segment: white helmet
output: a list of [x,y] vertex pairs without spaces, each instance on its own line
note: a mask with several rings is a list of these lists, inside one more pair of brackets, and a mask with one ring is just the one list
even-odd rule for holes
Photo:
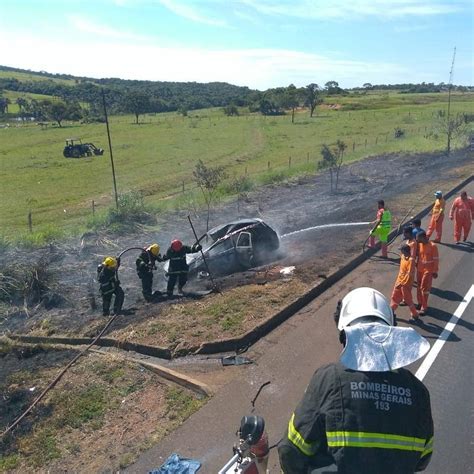
[[394,326],[394,320],[393,313],[387,300],[383,294],[374,289],[366,287],[361,287],[351,291],[343,298],[338,323],[338,329],[342,330],[348,326],[357,319],[367,317],[374,317],[379,318],[390,326]]

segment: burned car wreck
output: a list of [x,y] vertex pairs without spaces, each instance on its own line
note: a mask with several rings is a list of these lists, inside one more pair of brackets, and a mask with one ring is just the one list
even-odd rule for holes
[[[203,247],[203,252],[210,272],[214,275],[227,275],[261,265],[277,258],[280,240],[276,231],[259,218],[249,218],[234,221],[215,227],[200,237],[198,241]],[[187,254],[187,262],[189,266],[189,278],[197,276],[206,277],[208,271],[201,253]],[[167,271],[167,263],[163,269]]]

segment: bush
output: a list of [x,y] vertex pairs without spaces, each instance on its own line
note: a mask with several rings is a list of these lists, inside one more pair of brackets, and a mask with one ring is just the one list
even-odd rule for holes
[[396,127],[394,131],[394,138],[403,138],[405,135],[405,130],[400,128],[401,127]]
[[143,193],[135,191],[130,192],[118,195],[118,208],[114,206],[109,207],[105,215],[95,217],[88,222],[88,227],[98,230],[105,229],[120,233],[120,232],[127,231],[141,224],[152,224],[156,222],[153,212],[153,208],[145,203]]

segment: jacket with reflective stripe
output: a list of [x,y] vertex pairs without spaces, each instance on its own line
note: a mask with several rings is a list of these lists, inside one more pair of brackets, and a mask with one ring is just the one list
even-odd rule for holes
[[418,253],[417,272],[424,272],[437,273],[439,268],[439,253],[436,244],[430,241],[425,244],[420,242],[418,245]]
[[392,220],[390,211],[386,209],[384,209],[381,217],[381,221],[379,225],[381,228],[385,229],[390,230],[392,225],[391,222]]
[[435,201],[431,212],[433,217],[436,219],[441,216],[444,215],[445,204],[445,200],[442,198],[437,198]]
[[279,445],[280,460],[284,474],[305,474],[311,469],[337,463],[339,473],[356,474],[405,474],[423,470],[429,462],[433,448],[433,425],[428,391],[412,373],[404,369],[391,372],[361,372],[350,370],[339,364],[331,364],[316,371],[301,401],[295,410],[289,422],[286,434]]

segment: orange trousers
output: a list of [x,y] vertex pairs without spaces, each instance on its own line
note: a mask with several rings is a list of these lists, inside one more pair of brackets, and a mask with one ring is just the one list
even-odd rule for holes
[[432,272],[426,271],[421,271],[423,272],[417,271],[417,283],[418,281],[417,290],[417,297],[418,303],[421,307],[420,309],[425,311],[428,307],[428,300],[430,292],[432,285],[433,276]]
[[467,240],[467,238],[469,234],[471,226],[471,221],[468,217],[468,219],[457,219],[456,217],[454,224],[454,238],[456,242],[460,241],[461,240],[461,236],[462,230],[464,235],[464,240]]
[[433,233],[436,232],[436,236],[435,240],[440,241],[442,236],[442,230],[444,218],[444,215],[440,215],[436,220],[436,216],[432,216],[431,219],[430,223],[426,232],[427,237],[430,238]]
[[405,301],[410,310],[410,314],[415,317],[417,317],[418,313],[415,306],[413,302],[412,293],[412,284],[408,285],[402,285],[400,288],[394,287],[391,297],[391,308],[394,312],[397,309],[401,301]]

